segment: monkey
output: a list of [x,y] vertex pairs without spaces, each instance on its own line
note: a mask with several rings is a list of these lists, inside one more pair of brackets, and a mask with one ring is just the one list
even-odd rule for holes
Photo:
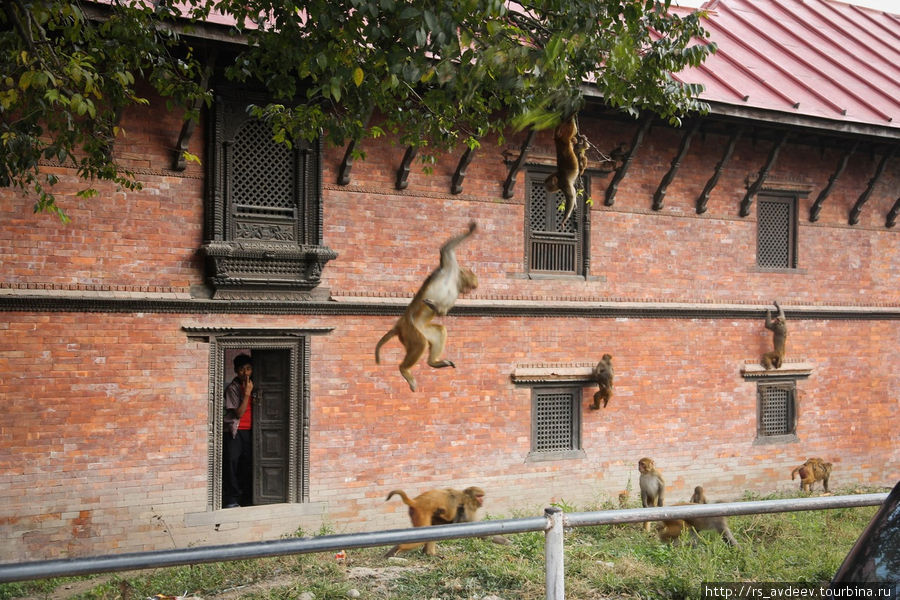
[[430,323],[434,316],[445,316],[455,303],[459,295],[477,289],[477,276],[469,269],[458,265],[454,249],[476,231],[477,225],[473,221],[465,233],[451,238],[440,249],[440,266],[427,277],[405,311],[392,328],[378,342],[375,349],[375,364],[380,364],[380,348],[396,335],[407,351],[398,369],[414,393],[417,388],[416,381],[410,370],[429,348],[427,364],[433,368],[456,367],[451,360],[440,360],[446,340],[446,329],[443,325]]
[[768,370],[774,367],[776,369],[781,367],[785,354],[785,344],[788,333],[787,331],[786,320],[783,310],[779,305],[775,300],[774,305],[778,311],[778,314],[773,320],[769,309],[766,314],[765,328],[773,331],[773,341],[774,351],[765,353],[762,358],[762,365]]
[[690,503],[695,504],[704,504],[708,503],[704,490],[702,486],[696,486],[693,494],[690,500]]
[[[654,462],[651,458],[645,457],[638,460],[638,469],[640,473],[639,484],[641,492],[641,500],[643,508],[650,507],[663,506],[665,489],[665,482],[659,471],[654,467]],[[645,520],[644,525],[644,531],[650,531],[650,523]]]
[[[409,508],[409,514],[413,527],[419,527],[464,522],[473,522],[477,520],[476,513],[482,507],[485,493],[480,487],[472,486],[461,491],[450,488],[429,490],[411,499],[401,490],[393,490],[388,494],[386,501],[390,500],[394,495],[398,495]],[[395,546],[386,553],[385,557],[391,557],[398,553],[415,549],[424,545],[424,553],[433,557],[436,553],[436,542],[429,542],[402,544]],[[502,541],[493,540],[499,544],[507,541],[504,537]]]
[[[699,540],[698,531],[713,530],[719,533],[727,544],[734,547],[739,545],[729,529],[725,517],[698,517],[680,520],[663,520],[657,527],[657,532],[661,541],[669,543],[678,541],[686,526],[690,533],[692,546]],[[693,502],[676,504],[680,505],[697,504]]]
[[574,211],[576,200],[576,183],[583,174],[587,164],[587,152],[589,145],[586,136],[579,134],[574,113],[559,124],[554,131],[554,142],[556,150],[557,164],[556,172],[550,174],[544,181],[545,190],[549,193],[561,191],[565,199],[565,213],[562,223],[566,222]]
[[612,395],[613,380],[614,370],[611,362],[612,358],[612,354],[604,354],[593,370],[592,375],[593,380],[598,384],[599,389],[594,395],[591,409],[599,409],[601,399],[603,402],[604,409]]
[[817,481],[822,481],[825,492],[829,492],[829,481],[832,470],[832,463],[826,462],[820,458],[810,458],[801,465],[792,470],[791,477],[793,481],[796,475],[800,475],[800,491],[811,492],[813,484]]

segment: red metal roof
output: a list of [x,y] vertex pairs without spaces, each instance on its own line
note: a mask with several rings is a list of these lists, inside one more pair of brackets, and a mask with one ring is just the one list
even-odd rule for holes
[[701,97],[711,103],[714,112],[759,118],[763,111],[771,120],[847,129],[900,138],[900,16],[831,0],[711,0],[702,6],[710,12],[703,25],[719,48],[717,53],[708,57],[702,66],[683,71],[676,76],[679,80],[705,84],[706,89]]

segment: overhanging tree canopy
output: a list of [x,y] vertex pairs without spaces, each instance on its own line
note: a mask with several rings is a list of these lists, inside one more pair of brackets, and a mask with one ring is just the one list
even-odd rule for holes
[[[681,17],[669,13],[669,0],[544,0],[516,3],[493,0],[314,0],[303,2],[260,0],[183,1],[176,5],[137,0],[113,0],[91,19],[85,11],[99,4],[58,0],[9,0],[0,14],[0,59],[4,76],[0,81],[0,183],[34,191],[39,196],[34,209],[61,212],[51,192],[55,177],[41,173],[40,159],[72,164],[84,180],[110,180],[129,188],[140,187],[133,175],[116,162],[112,149],[122,109],[146,101],[136,93],[135,82],[145,80],[171,102],[189,111],[209,95],[200,85],[202,66],[191,46],[190,23],[209,21],[212,8],[246,41],[226,73],[236,81],[255,79],[262,83],[276,102],[253,110],[271,122],[276,140],[311,139],[323,134],[333,143],[392,132],[405,144],[442,148],[463,141],[473,148],[481,137],[510,127],[544,129],[581,106],[586,84],[610,106],[633,112],[647,109],[676,122],[686,111],[704,109],[696,99],[701,89],[675,81],[668,74],[701,63],[712,47],[691,39],[706,37],[697,14]],[[378,125],[367,122],[374,110],[385,117]],[[89,182],[80,195],[96,194]]]

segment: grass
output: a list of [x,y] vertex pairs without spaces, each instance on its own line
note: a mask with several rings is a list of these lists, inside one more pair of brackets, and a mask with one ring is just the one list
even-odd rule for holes
[[[439,558],[428,558],[417,552],[405,555],[403,560],[382,559],[385,547],[347,551],[347,560],[340,564],[331,553],[189,566],[75,579],[61,579],[0,585],[0,600],[19,598],[47,598],[64,583],[81,591],[69,597],[96,600],[143,600],[157,594],[197,596],[206,599],[294,600],[305,592],[313,592],[315,600],[344,600],[352,589],[359,590],[361,598],[375,600],[470,600],[494,595],[506,600],[536,600],[544,598],[543,533],[534,532],[509,536],[510,545],[499,545],[485,539],[466,539],[438,543]],[[572,600],[617,599],[698,599],[701,582],[827,582],[878,508],[865,507],[731,517],[728,522],[741,547],[729,548],[712,532],[701,532],[701,545],[666,546],[634,524],[588,527],[568,530],[565,539],[566,598]],[[745,496],[746,500],[792,497],[793,493],[764,496]],[[619,508],[610,503],[570,511]]]

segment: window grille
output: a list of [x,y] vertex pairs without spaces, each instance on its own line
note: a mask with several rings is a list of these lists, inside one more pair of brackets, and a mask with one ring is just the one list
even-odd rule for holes
[[795,248],[796,226],[796,199],[792,197],[766,197],[760,196],[758,203],[757,242],[757,260],[758,266],[765,268],[787,269],[796,268]]
[[759,436],[764,437],[794,434],[795,428],[795,397],[796,389],[795,382],[784,382],[776,384],[758,384],[759,412]]
[[556,388],[552,389],[535,389],[533,397],[533,421],[532,452],[541,453],[566,452],[580,449],[580,406],[581,388]]
[[[262,121],[254,119],[247,121],[240,127],[235,135],[232,147],[233,159],[232,190],[230,196],[234,213],[238,218],[267,217],[293,220],[295,214],[296,202],[296,187],[294,158],[292,150],[272,139],[271,128]],[[236,237],[241,237],[240,231],[236,231]]]
[[[538,272],[583,275],[586,269],[584,264],[585,216],[583,195],[577,199],[575,210],[567,222],[563,225],[564,212],[558,208],[565,201],[561,192],[547,193],[543,183],[549,171],[529,172],[526,189],[527,198],[526,217],[526,264],[529,272]],[[586,176],[584,189],[589,189]]]

